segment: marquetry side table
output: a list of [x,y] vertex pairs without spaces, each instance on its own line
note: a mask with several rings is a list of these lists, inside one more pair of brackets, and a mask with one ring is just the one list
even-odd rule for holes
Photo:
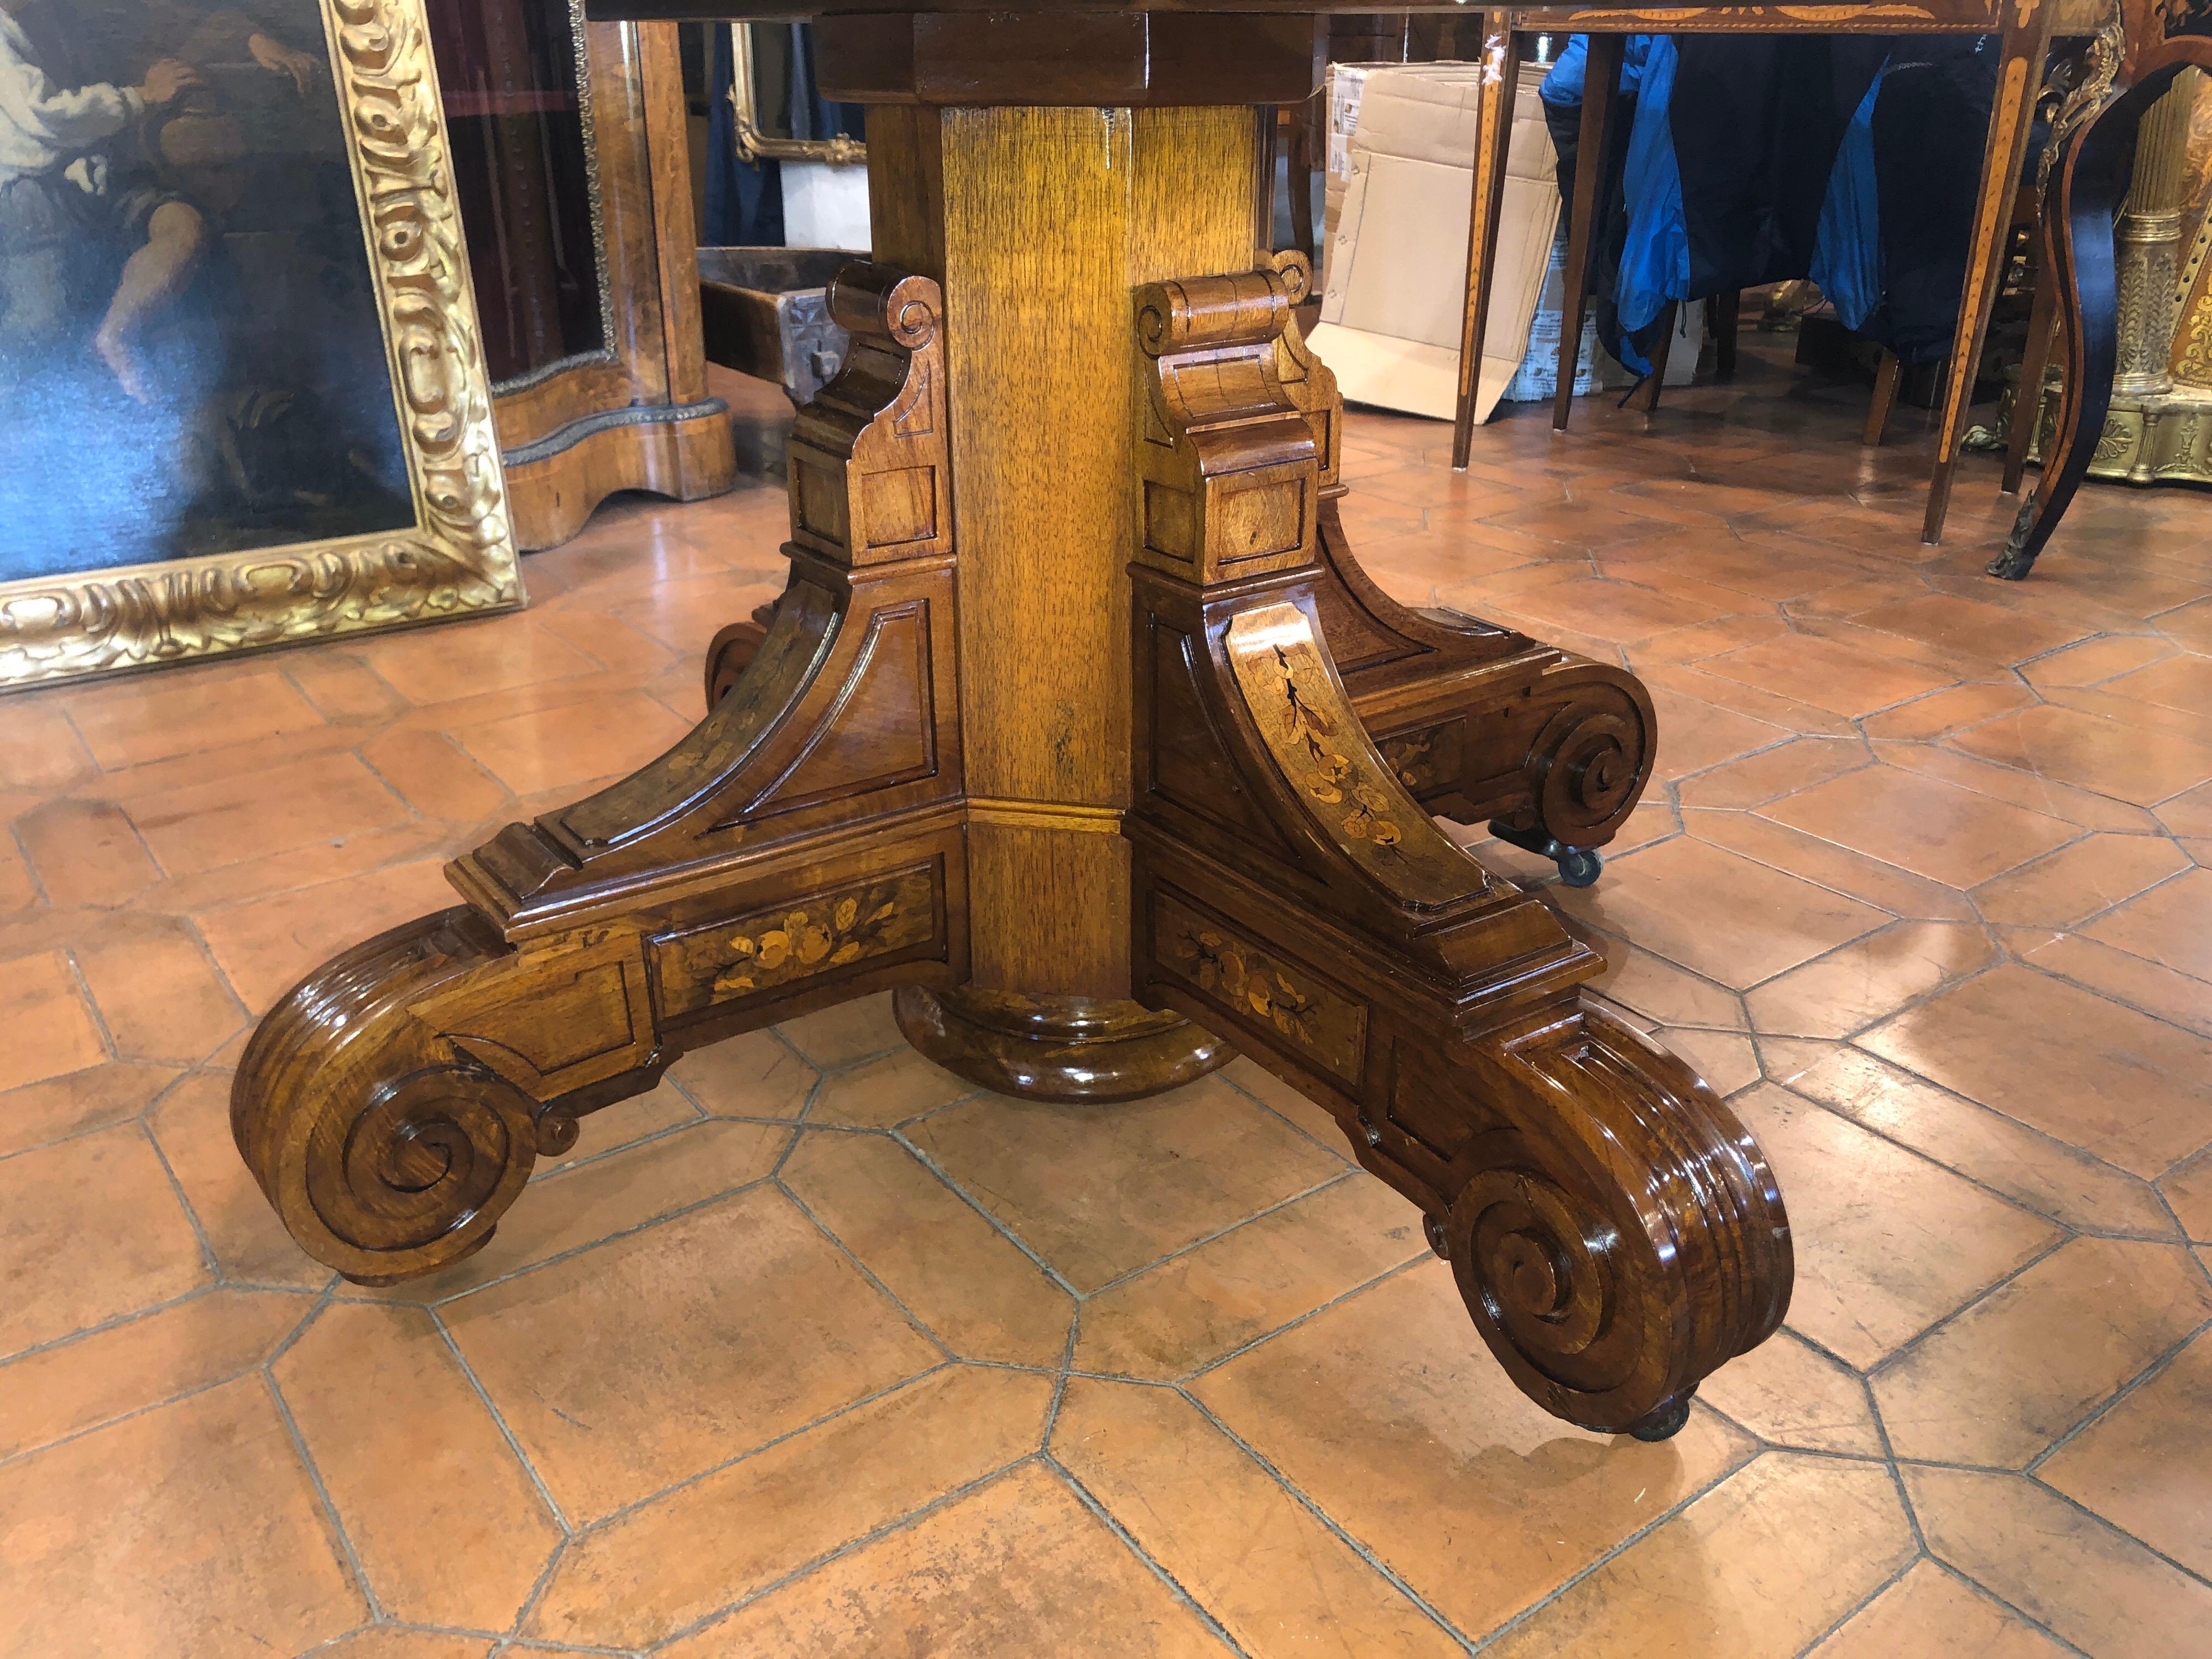
[[1771,1171],[1747,1132],[1688,1066],[1582,997],[1601,961],[1540,902],[1466,856],[1431,812],[1496,826],[1577,866],[1621,826],[1650,778],[1656,733],[1650,698],[1631,674],[1464,617],[1398,606],[1353,562],[1337,511],[1341,403],[1291,320],[1311,277],[1301,258],[1261,254],[1260,106],[1307,96],[1322,69],[1313,18],[1175,11],[1006,6],[823,20],[830,95],[867,101],[876,262],[847,267],[830,302],[854,343],[840,376],[799,416],[789,445],[791,584],[742,665],[711,664],[712,709],[691,736],[623,784],[499,836],[450,867],[463,903],[349,951],[288,995],[260,1025],[237,1073],[233,1125],[246,1162],[302,1248],[354,1279],[383,1283],[432,1272],[482,1247],[541,1154],[572,1145],[580,1115],[647,1089],[683,1051],[811,1009],[887,988],[915,1046],[977,1083],[1038,1100],[1128,1099],[1199,1077],[1239,1048],[1328,1108],[1364,1165],[1418,1205],[1482,1335],[1521,1388],[1571,1423],[1659,1438],[1680,1428],[1700,1379],[1778,1328],[1791,1289],[1790,1235]]

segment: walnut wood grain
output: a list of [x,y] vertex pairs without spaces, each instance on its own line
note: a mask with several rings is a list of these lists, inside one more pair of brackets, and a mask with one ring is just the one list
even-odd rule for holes
[[[1117,1003],[1132,1033],[1151,1028],[1129,996],[1127,845],[1115,831],[1129,797],[1127,532],[1134,493],[1127,459],[1138,375],[1127,334],[1127,295],[1135,285],[1180,269],[1234,270],[1249,263],[1253,238],[1250,178],[1255,118],[1249,108],[892,108],[871,127],[872,197],[891,204],[877,226],[881,256],[944,276],[952,380],[977,392],[954,400],[951,416],[962,572],[961,619],[967,777],[972,794],[1007,807],[970,823],[969,848],[975,987],[1032,1000],[1066,998],[1068,1019]],[[934,1043],[929,1025],[910,1024],[933,1057],[982,1084],[1004,1080],[996,1062],[975,1060],[976,1046]],[[1103,1062],[1094,1046],[1058,1091],[1073,1094]],[[1218,1048],[1202,1031],[1185,1030],[1186,1056]],[[1067,894],[1073,902],[1039,903],[1040,893]]]
[[[1337,506],[1346,491],[1339,476],[1342,405],[1334,374],[1307,349],[1293,315],[1269,347],[1281,395],[1301,411],[1311,430],[1318,469],[1315,599],[1334,657],[1363,723],[1404,785],[1432,812],[1493,830],[1556,858],[1585,856],[1613,840],[1643,795],[1656,758],[1656,723],[1648,693],[1631,673],[1449,610],[1408,608],[1389,597],[1358,564]],[[1311,289],[1310,264],[1296,251],[1262,258],[1295,307]]]
[[725,406],[711,396],[707,381],[682,73],[674,24],[593,24],[586,36],[608,290],[616,299],[605,351],[499,393],[495,408],[519,546],[538,551],[573,538],[610,495],[640,489],[687,502],[726,493],[736,483],[736,447]]
[[750,670],[690,736],[631,779],[530,824],[512,824],[448,870],[467,906],[425,918],[345,954],[300,986],[261,1023],[233,1087],[233,1129],[248,1166],[303,1249],[355,1279],[374,1284],[434,1271],[482,1247],[542,1152],[565,1150],[580,1115],[645,1090],[684,1051],[810,1008],[897,985],[955,986],[967,976],[967,872],[941,300],[934,282],[877,265],[853,264],[833,285],[831,307],[854,342],[842,373],[793,430],[791,580]]
[[[1200,538],[1187,565],[1159,560],[1140,538],[1134,619],[1139,796],[1128,828],[1135,854],[1134,946],[1140,998],[1200,1019],[1335,1114],[1363,1163],[1420,1206],[1481,1333],[1518,1385],[1553,1413],[1588,1427],[1656,1437],[1673,1431],[1700,1378],[1779,1326],[1792,1279],[1788,1224],[1771,1173],[1750,1136],[1686,1066],[1581,1000],[1578,988],[1603,966],[1540,902],[1476,864],[1439,832],[1368,736],[1324,636],[1320,537],[1310,529],[1295,560],[1237,561],[1238,519],[1206,509],[1296,477],[1318,492],[1325,466],[1311,424],[1287,441],[1279,411],[1297,406],[1273,374],[1285,360],[1291,288],[1272,269],[1255,277],[1183,281],[1139,293],[1138,335],[1155,360],[1168,441],[1210,497],[1197,517],[1225,530]],[[1148,453],[1139,463],[1146,477],[1170,469]]]
[[1399,606],[1358,569],[1336,517],[1341,400],[1288,319],[1311,279],[1302,259],[1255,257],[1259,136],[1250,108],[939,108],[887,105],[871,132],[872,193],[899,262],[847,266],[830,301],[854,342],[841,374],[795,421],[789,449],[790,585],[764,620],[726,631],[710,662],[707,718],[674,749],[606,791],[499,835],[450,868],[464,903],[347,952],[280,1002],[248,1044],[234,1090],[234,1131],[249,1168],[302,1248],[353,1279],[376,1283],[426,1273],[481,1248],[542,1153],[569,1146],[580,1115],[645,1090],[685,1049],[848,998],[889,988],[910,1041],[971,1080],[1036,1099],[1115,1100],[1185,1083],[1244,1048],[1335,1113],[1365,1163],[1421,1207],[1485,1336],[1520,1386],[1570,1422],[1658,1437],[1678,1429],[1699,1379],[1775,1328],[1790,1283],[1788,1224],[1759,1149],[1689,1069],[1580,1000],[1601,962],[1538,901],[1470,860],[1430,818],[1432,805],[1595,845],[1633,805],[1650,765],[1650,705],[1632,678],[1472,618]]

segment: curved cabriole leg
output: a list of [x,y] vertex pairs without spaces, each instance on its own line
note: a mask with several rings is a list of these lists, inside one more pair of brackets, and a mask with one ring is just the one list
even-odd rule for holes
[[308,978],[263,1020],[242,1060],[232,1095],[234,1133],[247,1165],[302,1249],[355,1280],[386,1283],[437,1270],[482,1248],[543,1153],[572,1146],[580,1115],[646,1090],[685,1049],[884,988],[957,985],[967,968],[966,860],[955,660],[954,579],[937,285],[878,265],[854,264],[838,277],[830,303],[855,342],[841,376],[797,420],[790,447],[793,579],[742,675],[683,743],[628,781],[531,824],[514,824],[448,868],[466,905],[410,924],[349,951]]
[[2044,216],[2043,250],[2058,300],[2065,351],[2063,386],[2056,431],[2037,489],[2022,503],[2004,550],[1986,567],[1989,574],[2012,580],[2026,580],[2085,478],[2104,432],[2117,368],[2118,288],[2113,226],[2130,179],[2136,135],[2143,118],[2183,65],[2176,64],[2118,94],[2069,135],[2061,135]]
[[[1567,884],[1587,887],[1599,873],[1598,849],[1613,839],[1641,799],[1656,762],[1656,715],[1643,684],[1619,666],[1580,657],[1452,611],[1409,608],[1389,597],[1357,562],[1340,519],[1339,470],[1342,409],[1334,375],[1310,354],[1291,319],[1276,343],[1282,394],[1312,427],[1318,471],[1315,559],[1316,605],[1356,713],[1403,785],[1432,812],[1469,824],[1487,824],[1494,835],[1556,861]],[[1295,252],[1263,258],[1295,307],[1310,287],[1310,266]]]
[[1420,1206],[1480,1330],[1516,1382],[1550,1412],[1587,1428],[1662,1437],[1677,1427],[1700,1379],[1779,1326],[1792,1282],[1789,1226],[1771,1171],[1749,1133],[1686,1065],[1583,1000],[1579,989],[1603,964],[1540,902],[1470,860],[1443,836],[1368,735],[1327,642],[1316,520],[1255,551],[1250,526],[1290,525],[1318,489],[1321,453],[1279,375],[1289,291],[1273,270],[1253,276],[1159,285],[1142,295],[1139,335],[1158,365],[1142,466],[1149,501],[1176,501],[1146,526],[1134,572],[1139,799],[1130,818],[1137,899],[1132,955],[1141,998],[1200,1020],[1333,1110],[1365,1164]]

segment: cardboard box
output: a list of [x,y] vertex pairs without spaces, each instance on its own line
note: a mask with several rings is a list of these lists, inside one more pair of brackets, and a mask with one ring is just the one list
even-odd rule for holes
[[[1326,186],[1328,221],[1321,319],[1311,341],[1350,400],[1446,420],[1455,415],[1481,64],[1439,64],[1337,68],[1329,90],[1331,161],[1342,136],[1346,168],[1340,179],[1333,165]],[[1518,90],[1477,412],[1486,420],[1524,356],[1560,212],[1554,156],[1537,92],[1546,70],[1529,64]]]

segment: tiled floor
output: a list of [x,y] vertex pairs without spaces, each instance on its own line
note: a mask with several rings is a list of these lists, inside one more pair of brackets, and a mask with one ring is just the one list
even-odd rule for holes
[[595,1117],[478,1257],[441,1279],[383,1293],[336,1285],[281,1233],[230,1146],[224,1099],[249,1019],[337,948],[448,899],[441,858],[649,757],[695,717],[701,647],[778,585],[781,498],[767,485],[691,511],[619,505],[568,549],[532,561],[526,615],[0,702],[0,1655],[442,1659],[552,1650],[720,1656],[1170,1654],[1628,1656],[2190,1655],[2212,1638],[2212,506],[2203,495],[2092,489],[2032,583],[2002,586],[1977,574],[2008,519],[1988,460],[1967,462],[1945,549],[1917,543],[1925,439],[1862,451],[1859,393],[1817,390],[1754,356],[1742,386],[1681,393],[1650,422],[1589,403],[1565,439],[1529,410],[1484,431],[1472,473],[1451,475],[1439,426],[1370,415],[1350,422],[1348,518],[1384,582],[1632,664],[1659,703],[1663,779],[1595,889],[1555,897],[1612,952],[1608,995],[1693,1059],[1765,1141],[1796,1224],[1799,1275],[1788,1331],[1709,1382],[1685,1431],[1662,1446],[1574,1432],[1523,1402],[1480,1345],[1408,1207],[1349,1164],[1328,1121],[1245,1063],[1171,1097],[1115,1109],[1055,1109],[975,1095],[903,1049],[880,1003],[815,1016],[686,1060],[653,1095]]

